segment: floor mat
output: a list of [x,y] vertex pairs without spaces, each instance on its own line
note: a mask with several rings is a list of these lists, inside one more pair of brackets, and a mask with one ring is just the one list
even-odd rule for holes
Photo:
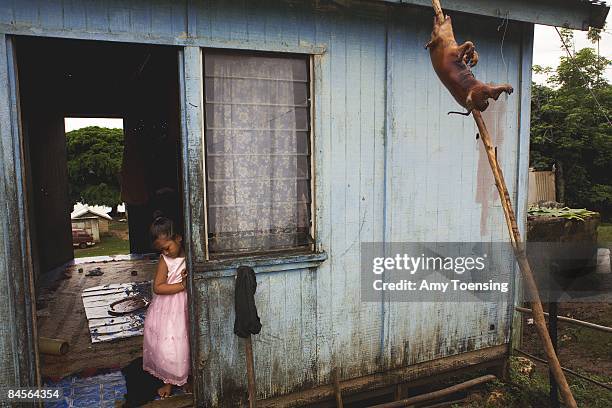
[[124,395],[127,391],[124,377],[120,371],[117,371],[84,378],[77,376],[69,376],[57,382],[46,382],[45,386],[52,388],[60,388],[64,391],[62,400],[55,402],[47,402],[44,406],[48,408],[92,408],[94,407],[107,408],[115,407],[115,400],[123,401]]
[[122,338],[139,336],[143,335],[145,308],[123,316],[114,316],[108,313],[109,306],[114,302],[131,296],[140,295],[150,300],[151,298],[151,287],[150,282],[130,282],[132,283],[110,284],[83,289],[82,295],[82,299],[88,323],[92,343],[104,342]]

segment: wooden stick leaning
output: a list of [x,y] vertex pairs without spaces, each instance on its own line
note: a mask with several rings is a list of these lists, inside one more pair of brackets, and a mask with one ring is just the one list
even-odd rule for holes
[[[542,306],[537,286],[527,258],[524,244],[521,238],[516,219],[502,171],[497,160],[495,149],[492,144],[491,139],[480,111],[473,109],[471,112],[477,125],[495,181],[502,205],[506,222],[510,235],[511,242],[525,285],[533,315],[535,326],[543,346],[552,373],[559,387],[561,395],[567,406],[573,408],[577,406],[568,383],[562,370],[547,329]],[[438,22],[442,23],[445,19],[439,0],[431,0]]]
[[547,328],[538,289],[526,255],[524,243],[522,241],[502,171],[497,160],[490,136],[480,112],[473,109],[472,114],[475,120],[491,167],[502,204],[511,238],[513,249],[522,274],[526,290],[528,294],[533,315],[535,327],[543,346],[550,368],[557,383],[563,399],[568,407],[573,407],[577,406],[559,362],[551,341]]

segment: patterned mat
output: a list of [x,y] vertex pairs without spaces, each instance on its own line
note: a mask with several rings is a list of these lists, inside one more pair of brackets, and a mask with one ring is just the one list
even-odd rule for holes
[[93,407],[108,408],[115,407],[115,401],[123,401],[124,396],[127,392],[124,377],[120,371],[116,371],[110,373],[102,374],[84,378],[77,376],[69,376],[57,382],[47,382],[44,386],[55,388],[61,388],[63,391],[63,397],[60,401],[48,402],[43,405],[47,408],[95,408]]

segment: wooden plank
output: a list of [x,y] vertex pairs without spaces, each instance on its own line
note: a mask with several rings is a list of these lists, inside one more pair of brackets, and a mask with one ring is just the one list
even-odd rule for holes
[[[334,254],[330,259],[331,279],[330,283],[331,297],[331,335],[329,339],[331,352],[328,363],[332,372],[336,370],[341,370],[342,354],[341,350],[347,345],[345,342],[350,331],[350,315],[345,307],[347,300],[347,294],[345,287],[348,281],[348,264],[347,259],[344,255],[350,250],[350,245],[347,241],[347,222],[346,181],[347,173],[346,148],[349,138],[347,132],[347,92],[346,75],[350,67],[350,63],[347,59],[346,51],[348,36],[347,28],[348,18],[342,14],[334,17],[331,28],[330,49],[331,68],[330,77],[330,99],[331,103],[329,121],[331,129],[331,139],[330,154],[332,159],[329,176],[330,189],[329,204],[331,209],[330,242],[329,252]],[[331,371],[326,376],[331,376]]]
[[317,367],[318,363],[317,348],[317,305],[318,301],[317,292],[317,270],[314,268],[303,269],[300,273],[300,290],[301,294],[300,301],[300,340],[302,360],[301,377],[298,384],[318,384],[318,374]]
[[13,25],[15,20],[14,6],[13,2],[8,0],[0,0],[0,23],[7,25]]
[[12,267],[15,261],[11,261],[13,246],[11,237],[15,232],[15,228],[9,222],[15,215],[15,209],[10,206],[9,198],[14,200],[14,192],[12,184],[14,177],[14,169],[11,157],[12,143],[11,114],[11,102],[9,89],[7,49],[6,45],[7,37],[0,34],[0,148],[2,159],[0,169],[0,201],[9,205],[2,205],[0,221],[0,231],[2,238],[2,256],[3,262],[0,262],[0,290],[7,295],[0,298],[0,313],[7,318],[6,324],[0,326],[0,381],[3,386],[17,386],[20,382],[19,376],[21,367],[15,357],[16,348],[14,331],[15,323],[11,278],[14,271]]
[[202,262],[206,259],[205,248],[206,239],[205,230],[205,190],[203,144],[203,97],[202,56],[199,47],[186,47],[184,51],[184,99],[182,107],[184,125],[182,138],[183,158],[183,164],[187,172],[184,176],[185,180],[184,192],[189,202],[189,206],[184,210],[189,211],[190,224],[188,228],[188,235],[191,239],[191,254],[194,262]]
[[[362,391],[368,391],[403,382],[408,382],[417,385],[427,381],[431,382],[433,377],[437,379],[439,375],[472,366],[489,363],[504,358],[507,352],[507,346],[497,346],[464,354],[426,362],[395,370],[391,370],[342,382],[340,388],[343,395],[348,395]],[[334,397],[334,386],[330,383],[319,387],[284,397],[276,398],[258,402],[258,407],[265,408],[288,407],[296,407],[317,402]]]
[[63,30],[71,32],[87,32],[87,20],[86,7],[84,3],[78,0],[63,0],[63,9],[64,23]]
[[[520,80],[519,84],[520,95],[519,114],[518,173],[517,185],[518,189],[517,201],[515,205],[517,216],[519,231],[527,240],[526,232],[527,222],[527,198],[529,187],[529,152],[531,100],[531,69],[533,54],[533,42],[534,28],[532,24],[525,24],[521,33],[520,64]],[[516,311],[512,316],[511,341],[514,348],[520,347],[522,336],[522,316]],[[522,291],[522,279],[515,264],[515,274],[513,300],[513,305],[519,305],[523,298]]]
[[[360,84],[370,84],[370,86],[359,86],[359,110],[360,114],[358,120],[360,141],[359,194],[356,198],[359,204],[359,242],[373,242],[382,240],[382,222],[384,199],[381,186],[384,172],[384,99],[385,80],[384,75],[384,57],[386,29],[383,21],[365,21],[361,20],[359,34],[361,40],[358,59],[360,63],[360,75],[358,80]],[[380,333],[382,329],[381,308],[379,303],[363,302],[359,296],[359,317],[353,328],[354,345],[350,346],[355,351],[350,359],[352,363],[351,371],[357,371],[357,360],[361,363],[365,372],[372,372],[380,368]],[[355,268],[358,272],[355,277],[354,292],[360,294],[360,283],[361,265],[357,264]],[[361,251],[355,257],[361,258]],[[349,378],[349,374],[345,373],[344,377]],[[359,243],[357,249],[362,250]]]
[[361,28],[366,22],[356,18],[347,18],[343,26],[345,47],[344,54],[346,59],[344,69],[342,86],[345,90],[344,99],[344,139],[338,147],[344,151],[342,155],[335,155],[339,160],[342,156],[343,189],[335,189],[333,193],[339,195],[334,201],[344,202],[344,207],[334,216],[337,230],[339,225],[344,224],[344,239],[343,248],[338,248],[339,254],[336,258],[342,261],[342,269],[335,272],[334,278],[342,273],[342,279],[338,280],[338,286],[333,287],[337,300],[335,318],[338,323],[337,336],[337,348],[345,350],[337,356],[337,379],[349,378],[362,372],[366,365],[372,364],[362,352],[361,343],[367,341],[361,328],[360,273],[360,230],[362,223],[360,215],[360,178],[362,166],[360,162],[360,135],[361,131],[359,119],[361,114],[360,108],[361,70]]
[[39,14],[39,0],[20,0],[18,6],[13,8],[14,12],[14,20],[15,24],[19,25],[28,26],[36,26],[40,25]]
[[120,0],[110,0],[107,4],[108,9],[109,31],[116,34],[121,33],[130,33],[130,10],[124,6],[125,3]]
[[[268,326],[264,329],[267,335],[266,340],[269,344],[270,355],[261,367],[265,371],[270,371],[270,383],[265,391],[262,386],[258,391],[258,395],[283,395],[286,391],[287,383],[293,380],[287,377],[288,354],[287,353],[287,343],[298,340],[295,338],[287,339],[287,333],[286,320],[291,317],[286,315],[286,309],[287,305],[285,297],[287,293],[286,281],[287,277],[287,273],[274,273],[268,275],[268,284],[269,292],[267,295],[267,314],[266,319]],[[297,293],[294,301],[298,300]],[[262,361],[258,357],[258,363]],[[297,356],[291,357],[297,359]],[[260,370],[258,366],[257,371]]]
[[152,36],[153,32],[153,28],[151,18],[151,4],[148,2],[132,2],[129,7],[130,11],[130,32],[134,33],[138,33],[147,36]]
[[257,289],[256,306],[261,320],[262,328],[260,334],[256,336],[252,336],[254,347],[256,370],[256,382],[258,385],[258,398],[265,398],[265,395],[270,395],[273,386],[272,363],[275,358],[274,344],[278,333],[272,330],[275,321],[281,316],[275,315],[271,312],[271,298],[273,289],[271,283],[271,275],[257,275]]
[[86,24],[86,30],[90,32],[106,32],[110,31],[108,5],[105,1],[93,0],[82,1],[85,8]]
[[[331,193],[332,134],[330,115],[332,104],[331,95],[332,91],[331,76],[332,65],[330,53],[314,57],[314,95],[313,100],[315,105],[314,132],[314,146],[316,181],[314,194],[316,195],[317,208],[315,210],[316,224],[318,228],[316,239],[318,250],[331,251],[332,229]],[[331,371],[332,347],[333,338],[332,277],[331,262],[325,262],[317,270],[317,337],[316,342],[317,364],[317,378],[319,383],[327,380]],[[322,14],[315,21],[316,41],[327,44],[331,42],[331,28],[332,20],[330,15]]]
[[150,9],[151,31],[153,35],[160,35],[164,37],[178,36],[185,31],[185,26],[179,24],[184,21],[184,15],[182,19],[176,19],[174,13],[175,5],[169,4],[164,0],[157,0],[150,3]]
[[0,281],[5,290],[6,295],[0,305],[0,309],[7,318],[7,323],[0,332],[0,346],[4,352],[0,381],[4,384],[14,386],[24,386],[37,384],[38,379],[37,360],[35,336],[36,329],[33,314],[33,304],[30,298],[33,290],[32,267],[29,256],[30,245],[25,214],[27,210],[25,206],[23,186],[24,174],[21,160],[22,148],[17,74],[15,62],[14,45],[11,39],[4,35],[0,35],[0,106],[0,145],[2,158],[0,168],[0,197],[3,203],[0,221],[2,234],[2,256],[5,261],[0,263]]
[[[187,267],[190,272],[187,288],[189,303],[190,349],[191,366],[196,368],[193,377],[193,383],[194,403],[198,404],[203,395],[205,384],[209,378],[206,371],[200,369],[203,365],[203,358],[207,358],[210,349],[209,336],[201,336],[211,332],[207,303],[208,299],[207,288],[197,284],[193,278],[195,271],[195,262],[204,258],[201,240],[203,236],[202,230],[196,226],[203,224],[202,198],[197,195],[204,184],[197,184],[194,192],[193,179],[202,183],[202,171],[201,163],[203,152],[190,150],[190,142],[201,148],[202,144],[201,122],[202,108],[201,86],[197,87],[198,77],[201,82],[202,65],[200,48],[189,47],[179,51],[178,55],[180,114],[180,132],[182,183],[183,198],[183,212],[185,220],[186,254]],[[195,155],[195,167],[192,160]],[[201,132],[196,132],[199,125]]]

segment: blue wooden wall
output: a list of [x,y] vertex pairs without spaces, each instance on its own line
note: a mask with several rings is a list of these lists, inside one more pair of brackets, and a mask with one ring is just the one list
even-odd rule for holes
[[[513,294],[497,304],[360,302],[360,243],[375,241],[507,241],[503,213],[485,157],[476,138],[473,119],[445,113],[459,108],[437,79],[423,46],[430,38],[432,10],[413,7],[365,10],[354,8],[324,11],[299,2],[245,1],[138,1],[0,0],[0,33],[177,45],[186,46],[181,66],[186,172],[190,225],[192,266],[203,265],[203,200],[201,132],[201,73],[198,46],[309,53],[313,55],[314,79],[314,135],[315,215],[317,248],[328,257],[295,264],[260,264],[256,300],[263,325],[261,334],[253,338],[259,399],[276,396],[330,382],[332,371],[346,379],[509,342]],[[510,193],[515,203],[526,202],[526,180],[522,175],[527,170],[531,49],[531,25],[512,22],[498,29],[503,20],[458,14],[454,20],[457,38],[474,40],[481,58],[474,74],[485,82],[512,83],[517,91],[508,98],[504,95],[484,115],[494,137]],[[233,333],[233,275],[226,273],[201,272],[195,275],[192,296],[198,348],[196,364],[202,375],[201,399],[213,406],[243,401],[246,384],[243,345]],[[0,331],[0,345],[6,348],[5,332]],[[10,278],[0,275],[0,287]],[[9,307],[1,302],[0,313]],[[0,74],[6,75],[4,62]]]

